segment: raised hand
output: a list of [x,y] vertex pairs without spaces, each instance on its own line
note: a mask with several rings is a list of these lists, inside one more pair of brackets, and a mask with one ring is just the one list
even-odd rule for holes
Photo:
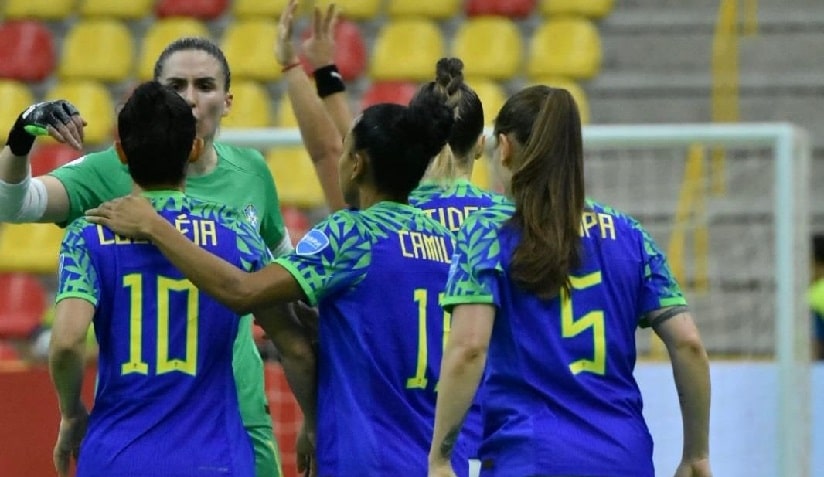
[[30,106],[20,114],[8,135],[7,144],[15,156],[24,156],[29,153],[33,145],[35,137],[48,135],[62,143],[66,143],[78,150],[82,149],[84,135],[83,128],[86,124],[76,107],[66,100],[57,100],[53,101],[41,102]]
[[278,25],[278,29],[277,42],[275,46],[275,53],[276,61],[283,67],[296,64],[298,60],[292,40],[295,13],[298,7],[298,0],[290,0],[281,15]]
[[324,14],[319,7],[315,7],[314,12],[311,36],[302,43],[302,52],[314,70],[330,64],[334,63],[335,45],[335,28],[339,18],[339,10],[334,3],[328,6]]

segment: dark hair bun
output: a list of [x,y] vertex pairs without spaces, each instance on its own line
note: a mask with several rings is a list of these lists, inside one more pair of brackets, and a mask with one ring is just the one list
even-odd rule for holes
[[447,105],[447,97],[443,95],[419,95],[414,98],[404,112],[399,125],[406,131],[410,146],[421,147],[426,157],[430,159],[439,153],[446,143],[454,123],[454,110]]
[[447,95],[452,95],[457,91],[464,82],[463,71],[464,63],[458,58],[441,58],[436,65],[436,76],[435,81],[436,85],[443,89]]

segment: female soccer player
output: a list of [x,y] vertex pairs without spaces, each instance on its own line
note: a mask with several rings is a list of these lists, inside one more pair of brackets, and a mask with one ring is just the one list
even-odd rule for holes
[[[319,306],[317,469],[320,475],[389,475],[422,476],[426,474],[426,457],[432,425],[442,341],[449,319],[436,304],[448,272],[452,246],[451,232],[406,202],[410,192],[419,182],[431,160],[447,142],[455,111],[446,106],[447,93],[440,88],[418,96],[408,107],[383,103],[366,109],[348,132],[339,166],[340,182],[346,201],[359,209],[338,211],[309,232],[292,253],[256,274],[248,274],[196,247],[160,218],[144,199],[133,196],[111,202],[89,212],[91,219],[127,236],[150,238],[197,286],[234,309],[246,310],[255,305],[304,299]],[[456,464],[466,467],[466,457],[455,451]]]
[[516,94],[506,102],[496,119],[494,129],[500,161],[513,172],[511,188],[514,205],[497,205],[470,215],[460,231],[443,305],[453,313],[452,329],[443,360],[429,471],[431,476],[452,475],[449,462],[454,442],[484,369],[484,437],[480,453],[483,476],[580,476],[653,477],[652,440],[643,418],[641,394],[633,377],[636,327],[652,327],[667,345],[681,402],[684,425],[684,454],[676,476],[709,476],[708,446],[709,384],[707,356],[683,296],[657,246],[635,220],[608,207],[585,199],[580,117],[572,96],[564,90],[535,85]]
[[[154,79],[175,89],[189,104],[197,120],[197,135],[204,140],[203,152],[187,171],[186,193],[193,198],[227,204],[241,211],[263,237],[268,248],[277,256],[289,252],[292,247],[280,213],[277,194],[272,177],[261,154],[256,150],[231,146],[215,141],[221,119],[230,112],[232,103],[231,74],[224,53],[213,43],[203,38],[182,38],[169,44],[158,58],[154,70]],[[113,198],[129,194],[131,190],[131,179],[125,166],[120,163],[114,148],[89,154],[44,176],[31,178],[28,157],[36,130],[48,130],[55,138],[81,148],[83,122],[76,109],[64,101],[35,104],[21,115],[8,137],[7,145],[0,153],[0,221],[19,222],[54,222],[64,225],[83,215],[84,211]],[[255,445],[257,477],[275,477],[280,475],[280,463],[264,390],[263,365],[255,345],[251,329],[251,316],[246,316],[241,324],[234,350],[234,370],[243,420]],[[275,342],[282,357],[290,353],[289,342]],[[287,77],[297,72],[286,72]]]

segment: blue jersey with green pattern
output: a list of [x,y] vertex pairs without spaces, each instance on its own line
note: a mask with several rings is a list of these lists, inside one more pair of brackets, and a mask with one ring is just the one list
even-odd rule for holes
[[[319,306],[318,442],[317,455],[319,475],[350,476],[396,475],[427,476],[427,457],[433,430],[436,389],[445,336],[450,320],[437,303],[447,277],[453,246],[450,232],[414,207],[392,202],[381,202],[363,211],[339,211],[315,227],[298,244],[293,254],[276,260],[296,278],[310,302]],[[466,475],[466,454],[459,448],[454,460],[462,475]]]
[[486,380],[484,384],[484,437],[480,452],[485,476],[540,475],[607,475],[619,477],[653,477],[652,440],[642,415],[642,398],[633,376],[636,355],[635,333],[637,326],[647,326],[644,316],[659,308],[687,304],[660,250],[635,219],[588,200],[581,226],[582,263],[571,275],[571,292],[562,291],[556,299],[544,300],[516,285],[510,278],[511,257],[520,239],[520,231],[508,221],[515,211],[512,205],[498,205],[471,215],[459,233],[443,305],[449,310],[457,304],[493,304],[497,308],[488,355]]
[[502,195],[482,189],[464,179],[459,179],[446,184],[430,180],[424,181],[410,194],[409,203],[414,206],[423,210],[426,214],[446,227],[453,233],[457,233],[467,216],[475,211],[489,207],[495,204],[507,203],[507,199]]
[[[251,442],[241,420],[232,368],[232,346],[238,331],[239,316],[194,287],[152,244],[115,236],[111,231],[78,218],[69,226],[61,247],[58,299],[77,298],[87,300],[95,306],[94,327],[99,346],[97,391],[86,435],[82,443],[77,476],[149,476],[158,475],[217,476],[254,476],[254,458]],[[195,200],[178,192],[147,193],[159,213],[198,245],[249,272],[260,268],[271,260],[261,237],[239,213],[224,206]]]

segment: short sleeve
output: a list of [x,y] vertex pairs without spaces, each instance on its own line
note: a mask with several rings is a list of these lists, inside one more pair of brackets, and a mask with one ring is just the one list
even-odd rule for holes
[[308,232],[297,245],[294,252],[286,256],[275,259],[275,263],[281,265],[295,277],[312,305],[331,295],[348,289],[354,286],[364,278],[371,259],[371,237],[366,229],[356,219],[357,212],[347,211],[338,211]]
[[235,225],[235,230],[237,237],[237,247],[239,252],[242,269],[248,272],[258,271],[268,265],[273,261],[272,255],[260,234],[255,230],[253,226],[244,220],[238,219]]
[[100,298],[100,285],[97,271],[92,261],[90,252],[83,235],[84,228],[88,223],[83,219],[79,219],[70,225],[61,244],[59,259],[58,284],[55,303],[67,298],[79,298],[87,301],[96,307]]
[[643,241],[644,274],[640,300],[640,310],[642,316],[662,308],[688,304],[680,288],[669,267],[665,256],[651,237],[641,226],[637,225]]
[[115,150],[111,148],[104,151],[89,154],[66,164],[50,172],[49,175],[58,179],[63,185],[69,200],[69,211],[66,222],[58,225],[64,226],[83,216],[86,210],[96,207],[104,202],[129,193],[131,189],[131,179],[125,167],[119,162]]
[[500,305],[500,295],[498,287],[499,277],[503,270],[497,223],[484,219],[483,214],[475,213],[468,217],[459,231],[457,236],[455,252],[453,256],[445,292],[440,304],[448,311],[458,304],[491,304]]

